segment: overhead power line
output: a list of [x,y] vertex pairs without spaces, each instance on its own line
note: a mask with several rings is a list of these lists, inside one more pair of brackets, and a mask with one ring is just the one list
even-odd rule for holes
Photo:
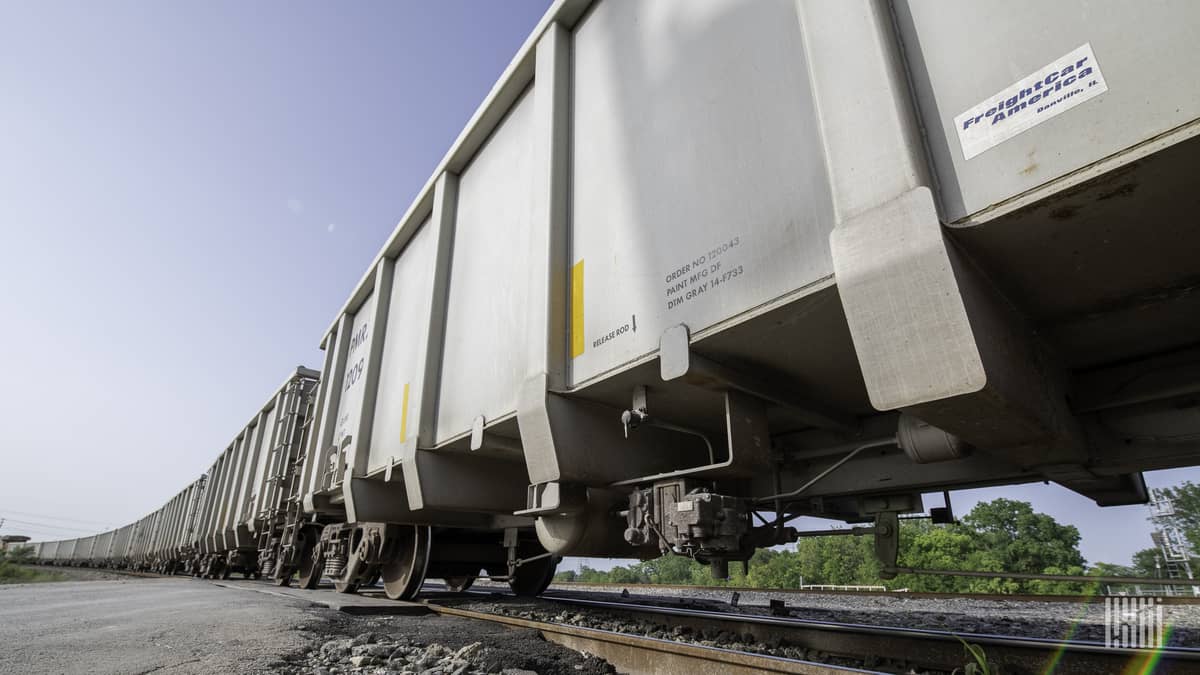
[[93,533],[98,530],[95,528],[82,528],[69,526],[65,526],[29,521],[13,518],[5,514],[4,517],[7,522],[11,523],[20,524],[26,526],[42,528],[49,528],[55,530],[75,531],[76,532]]
[[107,527],[109,525],[103,522],[57,516],[45,514],[26,512],[0,507],[0,513],[11,514],[22,516],[33,517],[42,520],[59,521]]
[[78,539],[79,537],[60,532],[49,532],[21,526],[7,528],[3,534],[16,534],[29,536],[33,538],[48,541],[56,541]]
[[72,532],[46,530],[39,527],[34,527],[16,523],[8,519],[0,518],[0,535],[23,534],[29,535],[32,534],[49,537],[55,539],[71,539],[88,536]]

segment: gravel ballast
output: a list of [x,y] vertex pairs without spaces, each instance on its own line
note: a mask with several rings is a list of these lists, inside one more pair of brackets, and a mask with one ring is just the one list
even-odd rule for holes
[[759,642],[751,634],[740,635],[729,630],[713,629],[694,629],[688,626],[667,626],[652,618],[616,611],[558,604],[551,601],[509,597],[473,598],[438,601],[457,608],[535,621],[569,625],[688,644],[778,657],[830,665],[909,675],[946,675],[944,671],[913,670],[909,663],[881,655],[836,655],[819,650],[777,641],[769,643]]
[[[884,595],[817,594],[761,591],[739,591],[737,610],[749,614],[770,615],[770,600],[783,600],[789,617],[812,620],[938,630],[951,632],[1104,642],[1105,606],[1103,599],[1088,603],[1077,602],[913,597],[900,592]],[[546,594],[626,602],[693,606],[729,612],[733,591],[718,588],[686,590],[630,585],[627,597],[610,587],[571,586],[553,585]],[[1170,646],[1200,647],[1200,605],[1163,605],[1163,621],[1172,628],[1167,637]]]

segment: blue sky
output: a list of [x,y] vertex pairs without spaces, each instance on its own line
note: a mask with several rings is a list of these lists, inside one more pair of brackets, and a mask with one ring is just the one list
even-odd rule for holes
[[[319,338],[404,211],[549,4],[548,0],[441,1],[433,2],[1,3],[0,11],[0,226],[0,353],[5,354],[5,387],[0,388],[0,516],[10,510],[121,525],[155,508],[198,475],[297,363],[320,367]],[[24,516],[29,523],[89,526]],[[73,531],[44,527],[38,535]]]
[[[40,539],[63,538],[129,522],[155,508],[202,471],[296,364],[320,367],[318,339],[394,225],[549,4],[549,0],[425,2],[2,3],[0,11],[0,308],[6,386],[0,388],[0,514],[10,517],[0,533],[26,532]],[[1148,546],[1144,506],[1104,510],[1054,485],[971,491],[958,500],[960,514],[976,499],[1003,496],[1032,500],[1037,508],[1081,527],[1088,559],[1125,562],[1134,550]],[[1200,471],[1151,475],[1156,485],[1200,478]]]

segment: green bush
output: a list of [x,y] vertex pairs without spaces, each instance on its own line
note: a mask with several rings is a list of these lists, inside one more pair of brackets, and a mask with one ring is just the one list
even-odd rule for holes
[[0,552],[0,561],[5,561],[17,564],[32,564],[36,558],[33,546],[21,546],[5,550]]
[[40,570],[27,566],[34,562],[34,552],[32,547],[22,547],[6,551],[0,551],[0,584],[7,583],[24,583],[44,581],[56,581],[65,578],[59,574]]

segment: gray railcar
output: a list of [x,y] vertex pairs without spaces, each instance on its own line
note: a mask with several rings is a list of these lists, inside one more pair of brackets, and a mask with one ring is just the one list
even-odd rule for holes
[[130,524],[116,530],[110,552],[109,564],[113,567],[119,569],[126,568],[134,525]]
[[92,552],[96,542],[97,536],[93,535],[94,536],[82,537],[76,540],[75,545],[72,550],[71,559],[73,565],[87,567],[91,562]]
[[288,377],[220,455],[207,473],[204,487],[181,500],[181,509],[192,509],[186,515],[189,541],[194,540],[197,553],[194,572],[209,576],[227,576],[234,572],[257,577],[264,573],[273,574],[278,557],[288,555],[294,544],[294,537],[284,538],[285,527],[291,522],[290,532],[299,532],[297,525],[300,519],[299,499],[294,490],[297,461],[303,450],[302,437],[319,374],[301,366]]
[[43,542],[38,544],[37,555],[38,564],[48,565],[54,562],[56,552],[59,542],[54,541],[50,542]]
[[95,539],[90,556],[90,565],[93,567],[107,567],[110,556],[110,551],[113,539],[114,531],[108,531],[95,536]]
[[[322,340],[326,358],[304,470],[305,506],[321,527],[304,579],[328,575],[347,591],[381,573],[393,597],[409,597],[426,574],[464,583],[483,571],[527,590],[549,577],[551,555],[649,556],[671,551],[711,562],[718,576],[756,549],[796,537],[783,523],[801,514],[872,524],[885,573],[894,568],[898,514],[923,510],[922,493],[958,487],[1051,480],[1107,505],[1145,501],[1141,470],[1195,464],[1200,451],[1195,400],[1200,321],[1195,284],[1200,232],[1195,226],[1200,87],[1191,76],[1200,61],[1190,30],[1200,19],[1195,3],[1119,4],[1088,12],[1083,2],[1005,4],[802,0],[637,2],[564,0],[552,6],[409,209]],[[1128,40],[1132,16],[1155,40]]]
[[72,539],[60,541],[56,549],[54,563],[60,565],[68,565],[72,564],[72,555],[76,544],[78,540]]

